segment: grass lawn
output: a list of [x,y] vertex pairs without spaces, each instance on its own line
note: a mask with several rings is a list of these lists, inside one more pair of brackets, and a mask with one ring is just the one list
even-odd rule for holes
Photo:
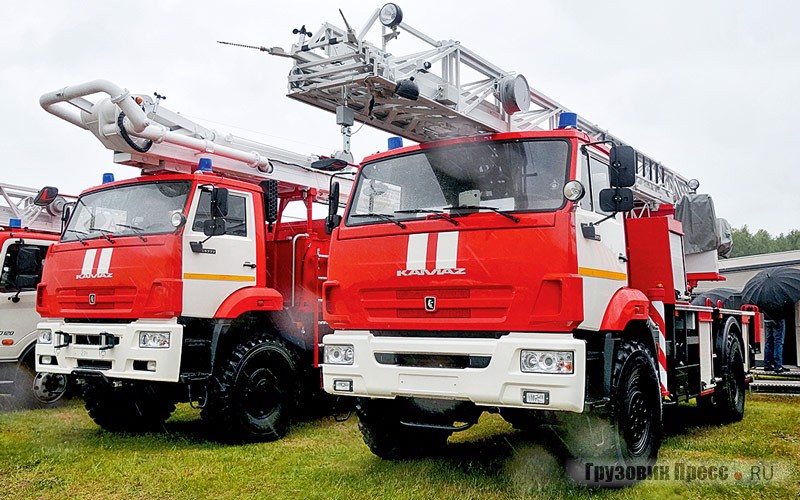
[[[362,442],[354,417],[342,424],[329,417],[296,425],[286,438],[278,442],[229,446],[205,439],[196,411],[182,404],[167,425],[164,434],[116,435],[102,431],[90,420],[79,401],[62,408],[0,414],[0,498],[156,499],[237,498],[400,499],[613,498],[672,498],[684,500],[697,498],[800,499],[800,397],[749,395],[744,421],[726,426],[703,426],[696,406],[679,406],[668,418],[679,425],[670,425],[657,464],[669,473],[669,480],[652,479],[622,490],[590,490],[573,485],[565,477],[560,464],[534,436],[515,431],[497,415],[485,415],[478,426],[452,437],[446,453],[434,458],[403,461],[384,461],[372,455]],[[704,466],[729,467],[727,480],[688,480],[691,473]],[[684,479],[674,477],[683,466]]]

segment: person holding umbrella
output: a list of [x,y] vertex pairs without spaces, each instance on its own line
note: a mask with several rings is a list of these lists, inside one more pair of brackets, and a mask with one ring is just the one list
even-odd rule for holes
[[763,270],[757,274],[746,283],[742,291],[742,303],[757,305],[764,313],[764,320],[766,332],[764,363],[766,370],[781,373],[788,370],[782,366],[785,329],[784,318],[788,310],[792,310],[800,299],[800,269],[785,266],[776,268]]

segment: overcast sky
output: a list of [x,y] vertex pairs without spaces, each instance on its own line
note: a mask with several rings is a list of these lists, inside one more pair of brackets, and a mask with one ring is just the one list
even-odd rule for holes
[[[798,133],[791,128],[800,115],[800,29],[800,1],[585,1],[537,0],[500,2],[407,0],[399,2],[407,23],[438,39],[455,39],[505,70],[523,73],[534,87],[685,176],[700,179],[701,189],[714,197],[718,216],[727,218],[734,227],[764,228],[774,235],[800,228],[800,163],[796,150]],[[138,169],[112,165],[111,156],[91,134],[44,112],[37,102],[42,93],[94,79],[107,79],[136,93],[158,92],[167,96],[165,106],[215,128],[302,153],[329,154],[342,146],[333,115],[284,97],[291,61],[256,51],[219,45],[217,40],[287,48],[297,39],[290,31],[304,24],[315,31],[323,21],[343,26],[337,9],[341,7],[353,27],[360,28],[380,2],[309,0],[289,3],[242,1],[138,1],[84,0],[80,2],[15,2],[4,6],[0,22],[0,182],[37,187],[48,183],[72,194],[100,182],[103,171],[114,171],[118,178],[136,176]],[[385,146],[385,135],[363,128],[352,140],[356,160]]]

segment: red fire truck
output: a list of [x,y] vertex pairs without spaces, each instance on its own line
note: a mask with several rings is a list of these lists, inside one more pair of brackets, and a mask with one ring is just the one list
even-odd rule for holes
[[[333,395],[356,396],[363,441],[380,457],[402,456],[443,445],[452,433],[474,424],[483,411],[497,412],[518,427],[533,427],[544,420],[558,427],[573,454],[631,467],[652,465],[660,447],[664,407],[695,398],[720,420],[742,419],[758,313],[754,309],[726,310],[719,303],[700,308],[689,303],[692,282],[718,278],[716,220],[710,198],[694,193],[698,186],[530,87],[524,77],[505,72],[455,41],[438,41],[405,24],[397,4],[385,4],[359,33],[327,24],[281,54],[294,58],[288,96],[360,121],[421,143],[368,157],[361,166],[344,217],[331,212],[332,234],[328,277],[323,286],[326,319],[335,332],[324,337],[323,386]],[[400,32],[418,39],[428,47],[407,56],[386,50]],[[381,44],[370,44],[364,37],[378,20],[382,25]]]
[[49,246],[58,239],[61,229],[61,215],[70,198],[58,195],[56,188],[46,188],[40,191],[20,186],[0,183],[0,261],[3,265],[0,277],[0,393],[12,398],[0,407],[25,408],[38,405],[43,402],[53,402],[63,395],[67,387],[67,378],[63,376],[45,376],[36,374],[34,350],[37,336],[36,325],[41,320],[35,309],[35,289],[41,278],[43,262]]
[[[186,401],[202,407],[202,416],[229,439],[276,439],[284,433],[302,397],[320,389],[316,342],[326,327],[321,323],[320,288],[326,276],[328,241],[323,219],[312,219],[313,202],[327,203],[330,180],[347,162],[300,155],[208,129],[160,106],[160,96],[133,95],[109,81],[97,80],[43,95],[40,102],[46,110],[93,133],[114,155],[114,162],[141,168],[141,177],[107,183],[84,191],[74,205],[60,241],[51,248],[37,296],[37,308],[43,318],[36,350],[37,371],[73,375],[82,385],[86,408],[97,424],[110,431],[158,430],[170,415],[176,402]],[[300,204],[300,220],[290,219],[292,204]],[[92,102],[87,97],[100,93],[108,96]],[[348,185],[346,174],[339,184]]]

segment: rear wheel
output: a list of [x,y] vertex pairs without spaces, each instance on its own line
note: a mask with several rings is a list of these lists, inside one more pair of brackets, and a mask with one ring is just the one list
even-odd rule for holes
[[441,449],[445,446],[449,437],[453,431],[445,428],[441,429],[406,425],[402,422],[407,414],[402,401],[360,398],[356,404],[356,410],[359,420],[359,426],[364,442],[375,455],[385,459],[397,459],[408,458],[426,455]]
[[83,396],[86,408],[91,418],[102,428],[111,432],[154,432],[163,430],[164,424],[175,409],[175,403],[155,386],[149,383],[125,383],[119,387],[115,387],[108,383],[88,381],[84,387]]
[[275,440],[284,436],[295,413],[299,394],[299,361],[297,355],[282,341],[266,334],[258,334],[236,346],[220,365],[215,385],[211,387],[207,404],[201,417],[217,429],[230,433],[220,438],[236,440]]

